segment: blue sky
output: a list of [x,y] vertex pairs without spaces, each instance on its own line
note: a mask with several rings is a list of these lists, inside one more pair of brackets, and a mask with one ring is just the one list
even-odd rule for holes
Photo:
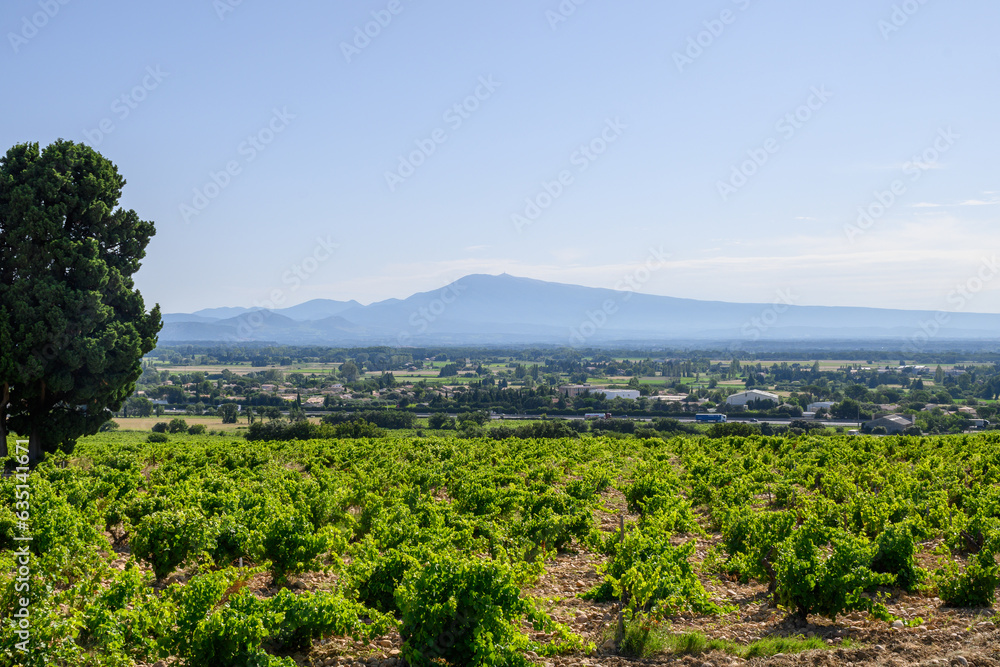
[[123,202],[158,227],[136,281],[147,302],[177,313],[215,306],[290,305],[314,298],[377,300],[433,289],[469,273],[500,273],[609,288],[654,256],[669,255],[639,288],[646,293],[714,300],[768,302],[790,293],[793,303],[1000,312],[995,249],[1000,247],[996,70],[1000,8],[994,1],[846,0],[836,3],[747,0],[676,3],[622,0],[438,2],[420,0],[269,3],[251,0],[178,0],[167,2],[8,0],[0,9],[3,98],[0,145],[68,139],[89,143],[115,163],[128,181]]

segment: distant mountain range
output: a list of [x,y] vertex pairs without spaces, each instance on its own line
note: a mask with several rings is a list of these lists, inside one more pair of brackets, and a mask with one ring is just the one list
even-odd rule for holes
[[1000,314],[952,313],[845,307],[796,306],[789,303],[753,304],[694,300],[578,286],[503,275],[476,275],[468,275],[441,289],[365,305],[356,301],[314,300],[288,308],[267,310],[232,307],[201,310],[191,314],[165,314],[159,344],[190,342],[267,342],[302,345],[465,345],[550,344],[582,347],[645,343],[722,343],[730,346],[749,345],[763,341],[882,341],[896,349],[919,348],[945,340],[988,341],[1000,339]]

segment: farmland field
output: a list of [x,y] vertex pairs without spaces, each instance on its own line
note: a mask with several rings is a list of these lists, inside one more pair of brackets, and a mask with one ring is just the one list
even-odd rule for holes
[[[121,430],[149,432],[156,423],[169,422],[179,415],[166,414],[162,416],[140,417],[119,417],[114,420]],[[239,428],[246,428],[247,424],[245,418],[236,424],[224,424],[220,417],[184,414],[178,416],[190,426],[198,424],[204,425],[207,430],[217,430],[234,431]]]
[[[72,455],[54,455],[35,470],[0,480],[0,664],[29,665],[265,665],[530,664],[945,664],[958,656],[975,665],[1000,664],[993,602],[999,576],[993,554],[1000,548],[1000,437],[994,434],[931,437],[733,436],[718,428],[707,437],[584,436],[554,439],[464,439],[451,435],[248,443],[232,434],[217,436],[170,435],[167,442],[150,442],[139,432],[106,433],[81,440]],[[16,610],[27,595],[31,652],[20,653]],[[28,535],[29,589],[19,588],[20,539]]]
[[[116,418],[113,421],[118,424],[120,430],[148,433],[156,423],[168,423],[174,419],[182,419],[188,426],[203,425],[209,431],[224,431],[234,435],[238,431],[245,431],[247,427],[247,420],[243,417],[236,423],[225,424],[220,417],[212,416],[180,414],[165,414],[161,416]],[[317,424],[321,421],[319,417],[309,417],[308,422]]]

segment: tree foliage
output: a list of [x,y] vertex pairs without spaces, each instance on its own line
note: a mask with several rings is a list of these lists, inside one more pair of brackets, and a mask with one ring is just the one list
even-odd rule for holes
[[0,444],[7,429],[30,435],[30,456],[37,462],[45,451],[70,450],[79,436],[95,433],[130,396],[142,371],[140,357],[153,349],[161,324],[158,306],[148,313],[132,279],[154,232],[153,224],[118,206],[125,181],[111,162],[86,145],[60,140],[40,151],[38,143],[14,145],[0,161],[0,323]]

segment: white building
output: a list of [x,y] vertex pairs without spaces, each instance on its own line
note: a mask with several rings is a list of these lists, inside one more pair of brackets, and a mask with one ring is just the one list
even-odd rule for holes
[[776,407],[781,401],[779,396],[769,392],[753,389],[745,391],[737,393],[730,396],[726,399],[726,404],[732,406],[740,406],[744,407],[748,404],[757,401],[772,401]]
[[601,393],[605,394],[606,400],[612,400],[616,398],[630,399],[633,400],[640,398],[640,390],[610,389],[597,389],[591,393]]
[[820,409],[824,409],[830,410],[835,403],[836,402],[830,401],[820,401],[811,403],[807,407],[807,411],[811,412],[815,412]]

